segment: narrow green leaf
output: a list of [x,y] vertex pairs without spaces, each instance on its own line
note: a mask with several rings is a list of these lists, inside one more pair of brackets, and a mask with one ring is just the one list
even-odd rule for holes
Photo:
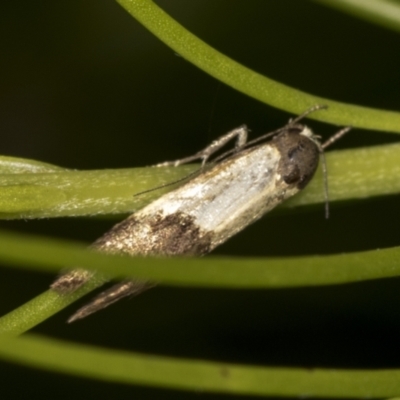
[[[18,170],[13,173],[0,173],[0,219],[53,217],[121,213],[126,213],[142,207],[155,198],[177,186],[171,185],[138,196],[134,195],[167,184],[175,182],[197,169],[198,165],[185,165],[178,168],[169,167],[165,168],[141,168],[110,170],[76,171],[59,169],[51,171],[22,173]],[[20,165],[26,165],[30,160],[17,159]],[[0,164],[4,158],[0,156]]]
[[167,258],[119,256],[89,251],[82,245],[78,245],[68,241],[42,238],[31,235],[14,234],[0,231],[0,259],[14,265],[27,269],[50,271],[57,271],[72,265],[88,269],[98,270],[108,276],[116,278],[133,277],[161,282],[172,285],[187,285],[199,287],[250,288],[272,288],[346,283],[372,279],[400,276],[400,246],[381,250],[322,256],[283,257],[263,258],[212,257],[200,258]]
[[66,241],[40,238],[33,236],[0,232],[0,260],[27,269],[37,269],[45,271],[57,271],[72,266],[97,270],[103,274],[95,282],[90,282],[78,292],[58,298],[54,293],[46,293],[8,314],[0,318],[0,332],[18,334],[34,326],[99,285],[103,276],[118,278],[133,277],[171,285],[202,287],[243,288],[274,288],[336,284],[391,277],[400,275],[400,247],[381,250],[326,256],[320,256],[269,258],[252,258],[208,257],[204,259],[192,258],[150,258],[106,255],[86,250],[84,246],[70,243]]
[[97,270],[110,277],[118,278],[133,277],[162,282],[166,284],[181,286],[239,288],[272,288],[335,284],[390,277],[400,276],[400,246],[381,250],[322,256],[254,258],[222,257],[190,258],[173,258],[135,257],[104,254],[87,250],[83,245],[78,245],[68,241],[43,238],[31,235],[13,234],[0,231],[0,259],[14,265],[27,269],[50,271],[57,271],[72,265],[91,270]]
[[[33,173],[0,174],[0,215],[1,219],[54,217],[119,213],[127,213],[140,208],[164,193],[173,189],[177,185],[172,185],[137,196],[133,195],[178,180],[197,169],[199,165],[185,165],[175,168],[144,168],[86,171],[74,171],[66,170],[57,172]],[[326,156],[327,160],[330,201],[366,198],[374,196],[400,193],[400,162],[400,145],[394,144],[349,150],[328,152]],[[306,189],[280,207],[287,207],[320,203],[324,201],[323,182],[320,169],[313,180]]]
[[182,359],[99,348],[87,345],[80,345],[33,335],[27,335],[16,339],[4,337],[0,339],[0,357],[9,361],[33,367],[111,382],[201,392],[227,393],[235,395],[317,397],[373,398],[398,395],[400,391],[400,369],[384,370],[358,370],[286,368],[273,368],[189,359]]
[[0,335],[4,334],[11,335],[19,335],[34,327],[60,311],[94,289],[102,284],[102,279],[94,279],[75,292],[65,296],[59,296],[56,292],[49,290],[32,299],[16,309],[0,318]]
[[117,0],[117,2],[150,31],[173,50],[205,72],[235,89],[272,106],[298,115],[315,104],[322,104],[330,106],[328,110],[311,114],[310,118],[341,125],[350,125],[361,128],[395,132],[400,133],[400,113],[369,108],[330,100],[300,91],[261,75],[249,69],[219,52],[189,32],[161,9],[152,0]]

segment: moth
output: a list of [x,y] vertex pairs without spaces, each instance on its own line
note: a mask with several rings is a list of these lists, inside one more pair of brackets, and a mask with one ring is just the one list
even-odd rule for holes
[[[349,131],[350,127],[343,128],[322,144],[319,137],[300,121],[309,114],[327,107],[318,105],[311,108],[284,126],[251,141],[247,140],[248,128],[243,125],[227,133],[196,154],[177,161],[163,163],[158,166],[176,166],[196,160],[202,160],[200,171],[180,187],[162,196],[116,225],[91,245],[93,250],[110,253],[133,255],[170,256],[201,256],[209,252],[286,200],[304,189],[313,177],[324,149],[333,143]],[[115,285],[100,294],[70,317],[68,322],[75,321],[106,307],[124,297],[138,294],[154,286],[153,282],[126,280]],[[53,290],[62,295],[75,291],[94,276],[92,272],[81,269],[74,269],[55,280],[51,286]],[[233,139],[237,139],[233,149],[226,152],[210,162],[210,157]],[[326,176],[326,168],[324,162],[324,172]]]

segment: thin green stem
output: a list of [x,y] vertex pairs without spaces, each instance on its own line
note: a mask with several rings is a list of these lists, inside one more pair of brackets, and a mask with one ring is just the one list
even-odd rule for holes
[[400,391],[400,369],[376,370],[348,370],[315,368],[311,370],[304,368],[273,368],[189,359],[182,359],[106,349],[87,345],[79,345],[34,335],[27,335],[18,339],[4,337],[0,339],[0,358],[24,365],[110,382],[203,392],[226,393],[237,395],[315,397],[373,398],[391,396],[396,396]]
[[[202,259],[124,257],[101,254],[86,250],[82,245],[71,244],[66,241],[44,239],[27,235],[13,234],[1,232],[0,237],[0,260],[23,268],[47,271],[56,271],[71,265],[77,265],[83,268],[97,270],[106,276],[115,278],[132,277],[171,285],[184,286],[235,288],[275,288],[339,284],[374,279],[400,276],[400,248],[396,247],[382,250],[325,256],[313,256],[289,258],[249,258],[209,257]],[[51,292],[40,296],[0,319],[0,333],[19,334],[35,325],[85,294],[99,285],[99,281],[93,281],[76,293],[64,296],[59,296]]]
[[101,280],[94,279],[75,292],[64,296],[62,296],[51,290],[45,292],[34,298],[0,318],[0,335],[19,335],[29,330],[49,318],[102,284]]
[[[400,133],[400,113],[369,108],[334,101],[300,91],[261,75],[240,64],[219,52],[192,34],[161,9],[152,0],[117,0],[117,2],[150,31],[173,50],[208,74],[236,89],[252,97],[277,108],[298,114],[316,104],[324,104],[330,107],[327,112],[310,114],[310,118],[341,125],[351,125],[355,127]],[[329,74],[326,79],[330,79]]]

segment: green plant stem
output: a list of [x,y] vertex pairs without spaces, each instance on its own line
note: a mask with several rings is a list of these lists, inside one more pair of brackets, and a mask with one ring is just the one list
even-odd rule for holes
[[98,279],[94,279],[75,292],[68,295],[62,296],[51,290],[47,291],[27,302],[22,306],[15,309],[11,312],[1,317],[0,318],[0,335],[6,334],[9,335],[19,335],[29,330],[49,318],[102,284],[102,280]]
[[[180,167],[156,168],[151,167],[113,170],[74,171],[61,169],[35,173],[22,173],[18,171],[13,173],[1,173],[2,169],[7,169],[7,157],[0,157],[0,218],[5,219],[36,218],[104,214],[127,213],[140,208],[149,202],[177,186],[173,184],[161,189],[160,186],[174,182],[188,175],[199,167],[196,165],[185,165]],[[154,188],[159,189],[137,196],[135,194]],[[20,164],[27,165],[31,160],[19,159]]]
[[[81,245],[72,244],[65,241],[39,238],[32,236],[0,232],[0,260],[23,268],[47,271],[56,271],[75,264],[82,268],[96,270],[109,277],[120,278],[131,277],[178,286],[237,288],[277,288],[348,283],[372,279],[400,276],[400,247],[379,250],[327,256],[288,257],[276,258],[247,258],[209,257],[202,259],[175,258],[125,257],[102,254],[87,250]],[[6,315],[0,318],[0,333],[19,334],[60,310],[98,285],[99,281],[89,283],[78,292],[58,298],[55,293],[46,293]]]
[[27,335],[17,339],[4,337],[0,339],[0,355],[3,359],[29,366],[96,379],[104,381],[128,384],[134,384],[200,392],[228,393],[239,395],[269,396],[273,395],[303,397],[319,397],[372,398],[398,395],[400,391],[400,370],[359,370],[283,368],[272,368],[188,359],[181,359],[113,350],[108,350],[92,346],[75,344],[33,335]]
[[[27,173],[0,173],[0,214],[1,219],[54,217],[120,213],[127,213],[140,208],[164,193],[173,189],[177,185],[172,185],[137,196],[135,194],[183,178],[198,168],[198,165],[187,165],[175,168],[142,168],[111,170],[85,171],[62,170],[55,172]],[[326,154],[330,195],[330,201],[366,198],[374,196],[400,193],[400,162],[400,144],[387,145],[340,151],[333,151]],[[320,169],[313,180],[306,189],[280,207],[284,208],[324,202],[323,180]],[[0,157],[0,172],[3,158]],[[20,164],[24,163],[24,159],[19,159]],[[3,167],[7,168],[7,163],[3,162]]]
[[361,128],[395,132],[400,133],[400,113],[369,108],[334,101],[300,91],[261,75],[240,64],[214,49],[193,35],[150,0],[115,0],[151,32],[177,53],[207,73],[237,90],[274,107],[294,113],[299,114],[316,104],[323,104],[330,107],[325,113],[313,113],[308,117],[340,125],[350,125]]
[[90,270],[96,270],[111,278],[119,279],[126,278],[135,278],[154,281],[175,286],[236,288],[276,288],[306,286],[339,284],[374,279],[400,276],[400,246],[378,250],[319,256],[283,257],[259,258],[251,257],[247,258],[233,257],[177,258],[137,257],[113,255],[90,251],[83,246],[64,240],[58,240],[30,235],[17,234],[0,231],[0,259],[12,265],[28,270],[55,271],[74,265]]

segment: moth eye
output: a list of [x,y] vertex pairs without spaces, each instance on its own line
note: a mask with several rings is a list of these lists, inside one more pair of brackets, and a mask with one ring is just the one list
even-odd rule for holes
[[296,183],[300,181],[301,177],[300,170],[298,166],[296,164],[290,171],[289,173],[283,176],[283,179],[285,183],[290,184]]

